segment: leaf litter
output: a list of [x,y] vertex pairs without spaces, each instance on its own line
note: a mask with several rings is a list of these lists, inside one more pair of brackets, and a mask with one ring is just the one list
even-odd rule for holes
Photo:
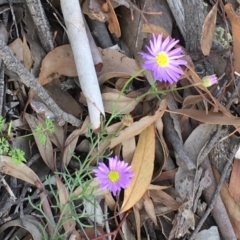
[[[240,111],[238,107],[239,97],[239,18],[238,14],[239,0],[224,5],[223,1],[206,2],[200,1],[196,3],[184,1],[175,5],[169,0],[161,2],[153,1],[137,5],[130,1],[103,1],[95,0],[83,1],[80,6],[83,13],[88,37],[95,69],[84,76],[77,68],[75,46],[68,35],[67,21],[61,13],[62,0],[43,2],[31,1],[32,7],[29,12],[29,1],[14,0],[1,3],[0,53],[1,57],[0,92],[1,115],[0,122],[0,197],[0,231],[1,239],[15,236],[23,240],[31,236],[35,239],[105,239],[146,239],[204,239],[238,239],[240,235],[239,214],[239,164],[235,154],[239,146]],[[164,83],[159,79],[154,79],[151,70],[141,70],[144,60],[139,53],[148,52],[152,33],[179,40],[176,47],[181,49],[186,66],[181,68],[182,75],[175,84]],[[123,190],[114,196],[109,189],[101,189],[101,184],[92,171],[102,162],[108,165],[108,159],[115,156],[126,162],[134,174],[129,186],[122,186]],[[87,82],[93,74],[96,78],[100,93],[98,101],[94,102],[92,97],[98,90]],[[209,87],[203,85],[202,79],[217,73],[218,83]],[[183,24],[184,14],[191,14],[191,9],[202,9],[197,20],[193,17],[190,23],[187,15]],[[164,72],[166,56],[155,52],[157,63]],[[108,172],[107,178],[114,183],[118,181],[118,169]],[[93,119],[89,102],[100,112],[99,119]],[[45,31],[38,29],[37,22],[42,22]],[[168,78],[173,75],[173,67],[167,70]],[[89,56],[80,56],[82,63]],[[52,102],[60,108],[51,109]],[[187,39],[190,29],[193,37]],[[102,113],[100,99],[105,109]],[[37,9],[37,14],[33,14],[32,9]],[[220,180],[219,172],[225,180]],[[215,221],[211,225],[211,216]]]

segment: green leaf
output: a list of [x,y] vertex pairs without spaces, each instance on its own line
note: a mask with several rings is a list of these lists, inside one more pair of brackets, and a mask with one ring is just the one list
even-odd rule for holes
[[0,116],[0,131],[2,131],[5,123],[5,118],[4,120],[3,116]]
[[18,165],[24,162],[26,162],[25,156],[25,152],[20,149],[12,149],[11,151],[10,149],[9,156],[11,156],[12,159],[14,163]]
[[7,153],[8,153],[10,146],[7,140],[5,139],[7,138],[1,137],[0,138],[0,154]]
[[47,129],[50,133],[54,133],[55,131],[53,121],[51,119],[47,119],[46,118],[45,123],[47,127],[47,128],[46,131]]

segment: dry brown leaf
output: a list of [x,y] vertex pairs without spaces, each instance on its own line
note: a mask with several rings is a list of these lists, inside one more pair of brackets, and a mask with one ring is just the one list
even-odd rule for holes
[[84,122],[80,129],[77,129],[72,132],[67,138],[64,145],[63,156],[63,165],[66,166],[68,165],[72,157],[72,155],[75,149],[79,136],[87,132],[88,127],[90,123],[90,121],[89,117],[87,117]]
[[152,181],[153,183],[156,182],[164,181],[165,180],[174,179],[175,176],[178,169],[179,168],[175,168],[175,169],[163,172]]
[[162,190],[167,189],[170,187],[168,186],[162,186],[158,185],[150,184],[149,185],[147,189],[150,190]]
[[72,51],[70,44],[66,45],[64,45],[55,48],[46,55],[42,62],[39,76],[38,81],[43,85],[48,83],[55,79],[59,78],[62,75],[70,77],[73,77],[78,76]]
[[137,234],[137,239],[140,240],[141,240],[141,219],[140,215],[139,208],[138,208],[135,206],[133,206],[133,209],[135,221]]
[[129,186],[125,189],[124,194],[124,200],[120,212],[125,212],[136,204],[141,198],[146,191],[151,181],[154,166],[155,150],[155,138],[154,125],[152,124],[141,133],[139,139],[135,153],[132,162],[131,166],[134,173],[135,174]]
[[153,24],[145,23],[144,23],[142,27],[142,32],[147,33],[163,34],[163,35],[165,38],[169,36],[171,37],[171,36],[167,31],[167,30],[159,26]]
[[136,72],[140,71],[140,69],[135,60],[128,57],[121,53],[116,50],[110,49],[103,49],[99,48],[101,55],[103,63],[103,67],[101,71],[97,73],[99,81],[100,85],[101,84],[105,81],[109,80],[110,78],[117,77],[123,77],[127,78],[135,74],[136,74]]
[[[182,108],[185,108],[189,105],[194,105],[198,103],[203,100],[203,99],[202,95],[189,95],[184,99]],[[203,95],[206,96],[206,94]]]
[[44,87],[52,98],[63,111],[67,113],[71,114],[76,117],[79,117],[81,113],[82,115],[82,110],[79,104],[69,92],[62,89],[62,84],[60,80],[58,79],[54,79],[56,80],[52,81],[44,86]]
[[84,14],[88,15],[88,17],[94,20],[97,20],[101,22],[105,22],[107,19],[107,14],[105,14],[102,10],[102,1],[100,0],[83,0],[85,1],[81,1],[82,10]]
[[119,96],[119,93],[110,92],[108,93],[103,93],[102,96],[104,107],[105,112],[109,113],[113,113],[113,111],[121,114],[127,114],[131,112],[136,106],[139,102],[141,100],[137,101],[135,99],[124,96],[123,95]]
[[240,187],[239,189],[240,181],[240,163],[239,159],[234,159],[234,162],[231,175],[229,186],[229,190],[231,194],[237,203],[239,203],[240,201]]
[[25,67],[30,71],[33,64],[33,61],[32,54],[27,43],[25,35],[23,37],[23,62]]
[[[99,83],[102,84],[107,81],[113,78],[124,78],[128,79],[130,76],[130,74],[123,72],[118,72],[117,68],[115,71],[113,70],[112,70],[113,72],[110,72],[104,73],[99,77],[98,78]],[[103,66],[104,68],[104,65]]]
[[11,157],[0,155],[0,172],[22,180],[33,185],[41,183],[41,181],[39,178],[32,169],[31,169],[26,165],[22,163],[17,165],[14,163]]
[[27,44],[26,39],[27,38],[23,37],[23,41],[19,38],[18,38],[13,42],[10,45],[9,43],[9,47],[13,53],[16,58],[30,71],[33,63],[31,52]]
[[201,49],[204,55],[209,55],[214,37],[216,24],[217,15],[218,5],[218,0],[206,17],[203,24],[202,31],[201,45]]
[[128,78],[120,77],[119,77],[116,82],[115,84],[115,88],[120,91],[121,91],[121,90],[126,82],[127,82]]
[[208,112],[208,114],[204,111],[193,109],[175,109],[177,110],[172,110],[168,112],[185,115],[189,117],[204,123],[210,124],[223,125],[232,125],[239,126],[240,124],[240,118],[232,116],[226,116],[219,112]]
[[116,203],[113,197],[111,192],[107,191],[107,192],[103,194],[103,196],[107,205],[110,209],[110,210],[114,211],[115,207],[116,207]]
[[60,178],[57,176],[55,177],[56,181],[56,184],[58,189],[59,201],[62,207],[60,217],[59,217],[61,222],[62,219],[63,223],[63,227],[66,233],[67,232],[71,232],[71,233],[76,235],[76,240],[78,239],[80,240],[80,236],[78,231],[76,231],[76,222],[72,217],[72,212],[69,205],[69,195],[67,190],[65,186],[62,182]]
[[136,148],[136,144],[135,137],[131,137],[133,138],[130,138],[122,143],[122,154],[123,158],[127,163],[131,164],[132,159]]
[[149,195],[148,190],[143,196],[143,204],[146,211],[146,212],[155,225],[157,226],[157,220],[154,207],[153,203]]
[[[238,240],[240,237],[240,209],[239,204],[235,202],[235,201],[231,195],[226,184],[227,183],[224,183],[221,188],[221,196],[227,211],[235,233]],[[220,179],[220,175],[216,169],[213,169],[213,173],[218,183]]]
[[39,138],[35,131],[36,128],[38,124],[41,124],[41,122],[36,118],[34,116],[27,113],[24,114],[25,118],[31,129],[33,133],[34,138],[41,156],[48,167],[54,172],[55,170],[55,165],[53,159],[53,149],[52,144],[48,136],[47,134],[46,136],[46,143],[44,146],[39,140]]
[[117,38],[120,38],[121,36],[121,31],[117,17],[113,7],[110,0],[106,0],[107,7],[107,11],[108,15],[109,23],[108,27],[110,32],[113,34],[115,34]]
[[101,89],[101,93],[116,93],[120,94],[120,90],[116,89],[117,88],[112,88],[107,86],[103,86]]
[[135,122],[130,126],[121,131],[118,136],[111,140],[111,142],[109,146],[112,150],[112,148],[126,140],[139,134],[145,129],[157,120],[157,119],[162,117],[167,106],[167,102],[166,99],[163,99],[160,104],[160,106],[153,116],[147,116],[140,119],[139,121]]
[[[100,183],[98,179],[94,178],[89,182],[91,183],[87,182],[86,181],[86,185],[84,187],[84,194],[94,194],[96,196],[104,196],[104,195],[109,193],[109,190],[105,188],[106,189],[103,189],[99,188]],[[82,194],[83,188],[81,185],[74,190],[73,195],[74,197],[78,197]],[[86,190],[86,186],[88,187]]]
[[106,130],[108,134],[112,134],[118,132],[122,126],[122,122],[118,122],[113,124],[109,126],[108,126]]
[[234,68],[239,74],[240,72],[240,57],[239,53],[240,45],[240,37],[239,39],[240,31],[240,17],[234,10],[231,3],[227,3],[224,7],[224,9],[231,23],[232,28],[233,46],[234,64]]
[[30,233],[28,235],[23,238],[21,237],[21,239],[25,240],[30,240],[32,239],[37,240],[41,240],[43,239],[42,234],[42,229],[44,228],[37,217],[30,215],[25,215],[24,213],[24,215],[16,219],[9,221],[8,221],[2,225],[1,223],[0,231],[0,235],[2,235],[7,232],[11,230],[9,229],[17,228],[18,230],[15,234],[15,239],[20,239],[18,237],[22,236],[22,233],[26,232]]
[[178,209],[181,205],[181,203],[176,201],[175,199],[165,192],[161,190],[150,190],[149,193],[150,193],[150,197],[152,198],[154,202],[159,202],[169,207],[174,210],[178,210]]
[[[155,126],[157,130],[156,135],[160,144],[161,144],[162,154],[161,159],[158,160],[159,168],[154,172],[153,181],[160,176],[161,176],[162,170],[163,166],[164,167],[168,157],[169,153],[169,151],[163,135],[163,127],[164,129],[162,118],[158,118],[155,123]],[[156,151],[158,145],[156,143]]]

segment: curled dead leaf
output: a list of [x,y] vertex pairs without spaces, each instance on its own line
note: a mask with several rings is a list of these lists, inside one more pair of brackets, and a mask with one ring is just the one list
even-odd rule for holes
[[232,29],[233,45],[234,63],[234,68],[239,74],[240,72],[240,57],[239,53],[240,45],[240,37],[239,39],[240,31],[240,17],[234,10],[231,3],[227,3],[224,7],[224,9],[231,23]]
[[38,79],[42,86],[43,85],[50,82],[54,79],[58,78],[62,75],[70,77],[74,77],[78,75],[77,72],[74,59],[72,50],[70,44],[66,45],[64,45],[55,48],[46,55],[42,62],[41,67],[40,73]]
[[107,9],[105,6],[105,10],[107,10],[109,21],[109,25],[108,27],[110,32],[116,35],[117,38],[120,38],[121,36],[121,31],[117,17],[113,7],[110,0],[107,0],[106,2],[108,6],[107,5]]
[[119,97],[119,93],[109,92],[107,93],[103,93],[102,96],[104,107],[105,111],[109,113],[113,113],[114,110],[115,114],[117,112],[121,114],[126,114],[131,112],[136,106],[139,102],[140,101],[136,101],[132,98],[127,97],[122,95]]
[[214,37],[216,24],[217,14],[218,4],[218,0],[206,17],[204,21],[204,23],[202,29],[201,48],[204,55],[209,55]]
[[39,178],[32,169],[31,169],[26,165],[22,163],[17,165],[15,164],[11,158],[11,157],[0,155],[0,172],[7,174],[11,176],[22,180],[33,185],[35,185],[41,183],[41,181]]

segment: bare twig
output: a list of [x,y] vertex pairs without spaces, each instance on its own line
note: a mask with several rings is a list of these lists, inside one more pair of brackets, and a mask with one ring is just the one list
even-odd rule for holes
[[0,181],[3,186],[4,186],[10,197],[14,202],[16,199],[17,199],[15,195],[10,187],[4,178],[4,176],[2,176]]
[[12,15],[13,22],[15,26],[16,34],[17,38],[19,38],[19,33],[17,24],[15,16],[13,7],[12,2],[11,0],[9,2],[9,4]]
[[54,48],[52,39],[52,35],[50,31],[50,27],[48,22],[43,8],[40,0],[26,0],[26,5],[27,3],[28,8],[33,20],[36,27],[37,33],[43,47],[47,52],[51,51]]
[[46,91],[35,78],[14,56],[4,41],[0,40],[0,56],[2,59],[8,70],[14,72],[19,77],[20,81],[24,83],[27,87],[29,87],[33,90],[34,90],[44,103],[45,103],[58,119],[62,119],[67,122],[71,123],[74,126],[80,126],[83,122],[73,116],[61,110],[59,107],[50,96]]

